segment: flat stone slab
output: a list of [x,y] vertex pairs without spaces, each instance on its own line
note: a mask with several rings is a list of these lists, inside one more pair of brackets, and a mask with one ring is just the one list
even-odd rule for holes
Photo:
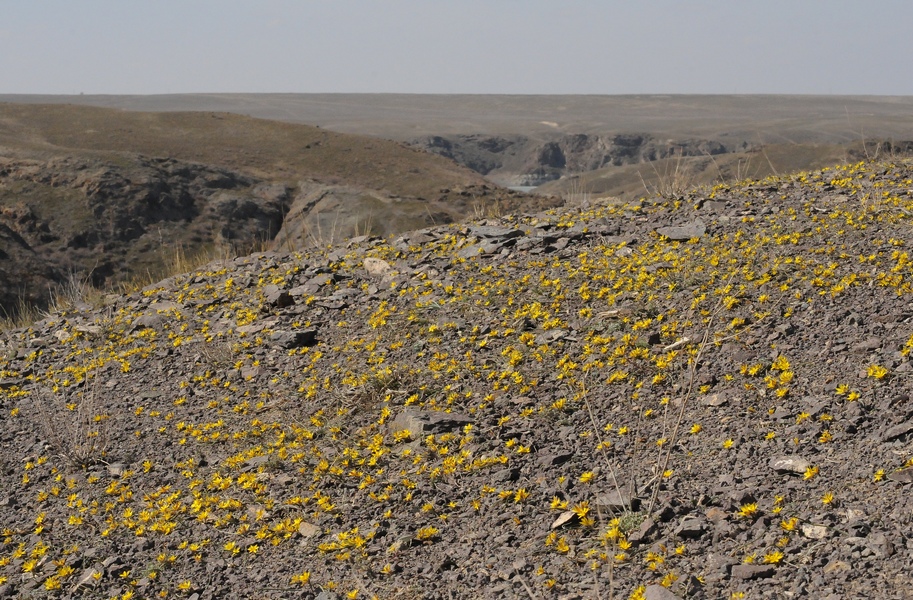
[[787,472],[791,473],[804,474],[810,466],[810,462],[800,456],[788,456],[782,455],[773,457],[769,463],[770,468],[779,472]]
[[772,577],[776,571],[775,567],[771,565],[753,564],[740,564],[732,567],[731,573],[733,578],[738,579],[749,580]]
[[496,238],[501,240],[505,240],[525,236],[524,232],[521,230],[513,228],[507,228],[491,226],[473,226],[469,228],[470,235],[472,235],[483,238]]
[[640,503],[639,499],[635,497],[630,488],[626,489],[623,486],[621,490],[616,489],[603,494],[598,495],[595,500],[595,506],[598,510],[606,512],[615,512],[627,510],[637,510]]
[[467,415],[434,411],[426,411],[407,408],[390,423],[389,428],[391,432],[408,430],[414,437],[431,434],[440,434],[460,429],[468,424],[472,424],[473,420]]
[[660,235],[672,241],[685,241],[696,238],[700,238],[705,234],[707,229],[705,224],[701,219],[697,219],[689,223],[677,226],[670,226],[657,228],[656,232]]

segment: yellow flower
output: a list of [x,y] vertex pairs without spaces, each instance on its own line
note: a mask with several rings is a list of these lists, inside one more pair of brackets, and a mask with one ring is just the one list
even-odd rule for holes
[[48,591],[57,590],[61,588],[61,584],[58,578],[54,576],[51,576],[45,581],[44,586]]
[[756,503],[748,503],[741,506],[737,514],[741,517],[745,518],[749,518],[757,512],[758,508]]
[[590,509],[588,501],[583,501],[573,506],[571,509],[579,518],[583,518],[589,513]]
[[300,585],[304,585],[308,583],[310,579],[311,575],[309,571],[305,571],[301,573],[294,575],[291,579],[291,583]]
[[562,510],[566,508],[568,503],[567,501],[563,501],[555,495],[550,504],[550,508],[553,510]]
[[798,524],[798,517],[792,517],[785,521],[781,521],[780,527],[786,531],[791,531],[795,530],[795,529]]
[[888,369],[882,366],[876,365],[870,365],[867,371],[867,375],[872,378],[880,380],[884,379],[888,374]]

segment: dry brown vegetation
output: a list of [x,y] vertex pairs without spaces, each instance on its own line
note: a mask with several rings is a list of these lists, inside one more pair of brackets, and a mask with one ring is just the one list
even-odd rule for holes
[[421,152],[392,141],[335,133],[307,125],[270,121],[226,113],[144,113],[82,106],[0,104],[0,312],[9,319],[49,303],[70,272],[101,287],[142,279],[151,281],[171,273],[174,256],[240,255],[272,247],[287,251],[364,234],[384,235],[461,220],[477,209],[498,205],[513,211],[536,210],[561,204],[559,198],[535,198],[490,186],[477,174],[446,159]]

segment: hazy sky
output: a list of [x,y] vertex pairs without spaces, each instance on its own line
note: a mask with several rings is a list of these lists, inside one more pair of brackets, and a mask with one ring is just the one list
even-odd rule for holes
[[0,93],[131,94],[210,92],[347,92],[625,94],[632,93],[690,93],[913,94],[913,0],[251,0],[244,2],[232,0],[0,0]]

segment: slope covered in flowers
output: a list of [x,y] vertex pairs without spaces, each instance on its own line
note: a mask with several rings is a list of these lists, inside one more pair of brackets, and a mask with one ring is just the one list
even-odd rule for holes
[[2,472],[0,484],[0,596],[121,598],[314,597],[441,598],[778,597],[783,594],[860,597],[876,578],[886,597],[902,597],[910,550],[913,411],[911,407],[913,170],[907,164],[857,164],[625,205],[608,204],[418,231],[392,240],[357,238],[347,245],[291,254],[256,254],[171,278],[100,309],[73,310],[6,335],[0,361]]

